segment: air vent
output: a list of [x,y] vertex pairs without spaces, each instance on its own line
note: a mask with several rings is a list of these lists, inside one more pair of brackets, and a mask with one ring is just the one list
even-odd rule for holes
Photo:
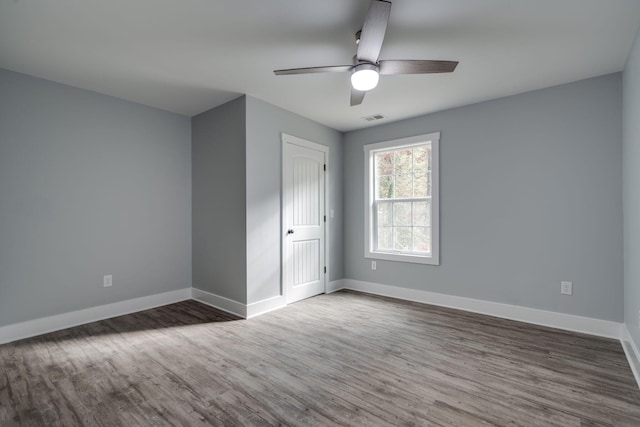
[[362,117],[365,121],[369,122],[384,119],[385,117],[381,114],[376,114],[374,115]]

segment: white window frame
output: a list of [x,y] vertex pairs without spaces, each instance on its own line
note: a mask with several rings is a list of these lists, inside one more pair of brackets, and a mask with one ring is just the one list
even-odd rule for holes
[[[435,265],[439,265],[439,148],[440,132],[427,134],[370,144],[364,146],[365,165],[364,169],[365,195],[365,258]],[[374,235],[375,231],[373,226],[375,222],[373,208],[375,200],[374,159],[376,152],[405,148],[431,142],[431,188],[431,228],[432,238],[430,255],[424,255],[405,253],[398,253],[374,250]]]

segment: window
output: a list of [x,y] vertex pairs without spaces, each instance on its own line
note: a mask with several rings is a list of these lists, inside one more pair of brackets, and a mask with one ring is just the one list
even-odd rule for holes
[[430,134],[373,144],[365,145],[365,258],[369,258],[439,265],[438,149],[439,133]]

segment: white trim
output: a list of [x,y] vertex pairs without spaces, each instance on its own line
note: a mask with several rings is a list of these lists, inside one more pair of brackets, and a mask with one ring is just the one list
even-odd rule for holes
[[281,137],[282,142],[281,149],[281,169],[281,204],[280,208],[281,214],[281,285],[281,295],[284,296],[286,301],[287,293],[285,281],[285,269],[284,261],[286,257],[286,239],[285,230],[287,227],[284,203],[285,199],[285,158],[286,152],[285,148],[288,143],[324,153],[324,163],[326,166],[326,170],[324,174],[324,215],[327,219],[324,223],[324,262],[326,269],[324,276],[324,286],[326,294],[331,268],[329,255],[330,239],[330,226],[331,218],[328,213],[331,211],[330,198],[330,147],[288,134],[282,132]]
[[[440,132],[420,135],[376,143],[368,144],[363,146],[365,156],[364,175],[365,192],[364,197],[364,210],[365,216],[364,225],[365,229],[364,250],[364,257],[368,259],[376,259],[432,265],[439,265],[439,242],[440,238],[439,219],[439,154]],[[410,147],[431,142],[431,156],[432,160],[431,179],[431,248],[431,254],[427,256],[409,253],[400,253],[376,251],[372,249],[375,231],[372,225],[375,188],[373,181],[374,177],[374,154],[378,151]]]
[[36,319],[4,326],[0,326],[0,345],[93,322],[120,316],[192,299],[242,318],[250,318],[287,306],[283,295],[273,297],[247,305],[212,293],[195,288],[184,288],[178,290],[152,295],[127,300]]
[[246,305],[246,317],[247,319],[255,317],[281,308],[286,306],[286,299],[284,295],[280,295],[273,297],[269,298],[253,303]]
[[289,142],[289,143],[310,149],[323,152],[328,153],[329,149],[328,146],[317,143],[298,137],[288,134],[282,132],[282,142],[285,143]]
[[640,389],[640,352],[637,347],[628,330],[626,324],[622,324],[622,332],[621,343],[637,384]]
[[344,279],[339,279],[339,280],[328,282],[326,291],[325,293],[327,294],[335,292],[340,290],[345,289],[344,284]]
[[147,296],[132,299],[60,314],[13,324],[0,327],[0,344],[3,344],[80,325],[128,314],[182,301],[191,299],[191,288],[184,288],[178,290]]
[[196,288],[191,288],[191,295],[192,299],[226,312],[242,318],[247,318],[247,306],[244,304],[234,300],[221,296]]
[[622,331],[622,324],[610,321],[584,317],[549,311],[493,302],[437,293],[348,279],[343,279],[345,289],[349,289],[379,295],[417,302],[452,308],[538,325],[609,338],[620,339]]
[[[573,315],[462,297],[348,279],[341,279],[327,283],[326,294],[346,289],[467,311],[549,327],[620,340],[626,357],[635,379],[640,389],[640,353],[625,324]],[[146,310],[165,305],[192,299],[242,318],[252,318],[287,306],[285,296],[281,295],[265,299],[248,305],[196,288],[185,288],[177,290],[113,303],[13,324],[0,327],[0,345],[93,322]]]
[[430,141],[440,140],[440,132],[432,132],[434,133],[424,134],[402,138],[364,145],[364,152],[373,151],[379,151],[387,149],[399,149],[416,145]]
[[192,299],[228,313],[232,314],[245,319],[252,318],[283,307],[287,305],[284,295],[279,295],[249,304],[244,304],[234,300],[196,288],[192,288]]

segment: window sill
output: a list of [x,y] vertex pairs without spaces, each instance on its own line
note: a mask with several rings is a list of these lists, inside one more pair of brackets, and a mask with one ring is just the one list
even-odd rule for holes
[[439,265],[439,261],[438,257],[432,257],[422,256],[403,254],[392,253],[378,252],[370,252],[365,253],[365,258],[382,260],[395,261],[401,262],[422,264],[431,265]]

